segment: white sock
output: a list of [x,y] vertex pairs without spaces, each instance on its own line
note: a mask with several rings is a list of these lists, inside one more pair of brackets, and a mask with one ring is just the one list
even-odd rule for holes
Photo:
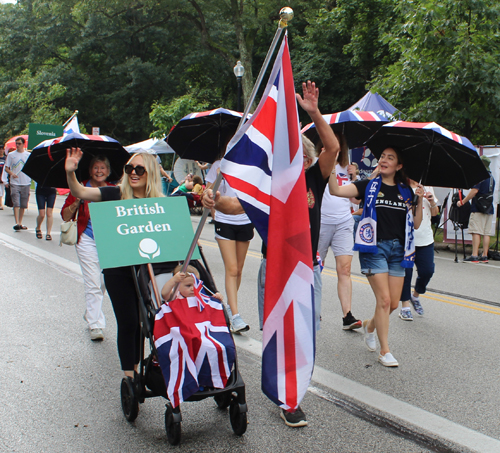
[[234,320],[238,315],[239,317],[239,313],[235,314],[234,314],[232,318]]

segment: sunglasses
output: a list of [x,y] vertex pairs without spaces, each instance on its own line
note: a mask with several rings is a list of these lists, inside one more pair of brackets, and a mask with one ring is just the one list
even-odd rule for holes
[[135,172],[137,176],[141,176],[145,174],[146,172],[146,170],[144,166],[139,165],[135,166],[135,167],[129,164],[126,164],[124,168],[125,173],[129,175],[135,170]]
[[17,147],[18,146],[23,145],[23,143],[21,142],[16,142]]

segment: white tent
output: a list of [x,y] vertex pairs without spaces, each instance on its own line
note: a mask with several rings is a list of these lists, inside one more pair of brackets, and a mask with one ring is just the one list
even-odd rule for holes
[[154,154],[158,154],[175,153],[175,151],[166,143],[164,139],[151,138],[147,140],[130,145],[124,147],[129,153],[146,152]]

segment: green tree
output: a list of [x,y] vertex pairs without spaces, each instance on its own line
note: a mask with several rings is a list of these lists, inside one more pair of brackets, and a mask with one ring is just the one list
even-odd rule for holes
[[479,144],[496,143],[500,130],[500,71],[498,65],[500,57],[500,4],[493,0],[464,0],[460,1],[444,0],[401,0],[397,7],[398,13],[405,19],[401,25],[396,25],[384,36],[384,42],[390,47],[392,54],[398,57],[397,61],[386,68],[380,67],[372,87],[385,95],[388,99],[407,113],[410,119],[421,121],[434,121],[466,137]]

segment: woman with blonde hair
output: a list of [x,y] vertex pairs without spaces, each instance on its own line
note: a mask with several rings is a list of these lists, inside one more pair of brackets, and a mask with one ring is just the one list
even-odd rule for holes
[[[146,198],[162,197],[161,177],[155,158],[151,155],[144,153],[133,154],[123,169],[125,173],[120,183],[116,186],[92,187],[84,187],[78,182],[75,173],[83,154],[80,148],[72,148],[67,150],[65,165],[68,185],[74,197],[92,202]],[[138,365],[140,356],[140,330],[138,314],[137,296],[130,266],[103,270],[106,287],[112,303],[117,323],[118,333],[117,337],[118,351],[122,369],[126,376],[133,377]]]

